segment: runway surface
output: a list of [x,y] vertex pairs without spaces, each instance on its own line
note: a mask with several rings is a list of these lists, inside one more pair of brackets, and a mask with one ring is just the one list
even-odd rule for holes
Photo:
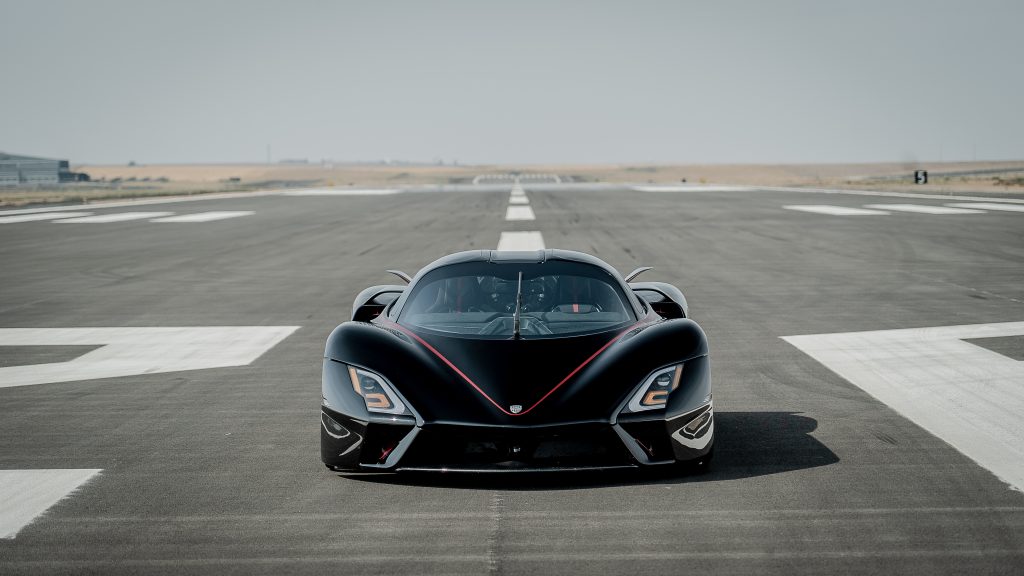
[[[417,574],[827,573],[1004,574],[1024,572],[1024,501],[1012,456],[1024,429],[1024,371],[1024,206],[1019,199],[916,198],[776,189],[588,185],[499,181],[448,189],[290,193],[0,212],[0,573]],[[671,282],[682,288],[709,338],[718,423],[715,463],[708,475],[672,477],[588,474],[536,478],[342,477],[325,470],[318,457],[320,368],[325,338],[347,315],[359,289],[393,281],[384,269],[415,271],[442,254],[497,245],[507,248],[543,246],[589,251],[625,272],[642,265],[655,267],[642,278]],[[858,347],[868,331],[884,332],[885,358]],[[955,351],[956,362],[920,341],[939,337]]]

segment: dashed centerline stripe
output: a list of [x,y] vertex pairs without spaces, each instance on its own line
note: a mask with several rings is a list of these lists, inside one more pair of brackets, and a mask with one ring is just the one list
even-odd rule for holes
[[826,205],[788,205],[783,207],[784,209],[831,215],[842,216],[875,215],[887,215],[890,213],[885,211],[850,207]]
[[517,206],[511,205],[507,207],[505,218],[506,221],[531,221],[536,219],[533,211],[530,206]]
[[545,244],[541,232],[537,231],[518,231],[514,232],[502,232],[499,239],[497,250],[502,251],[524,251],[545,250]]
[[255,213],[252,211],[211,211],[206,212],[158,218],[151,220],[153,222],[174,223],[207,222],[251,215]]
[[174,212],[125,212],[121,213],[106,214],[77,218],[73,218],[56,220],[55,223],[106,223],[119,222],[143,219],[150,219],[170,215]]

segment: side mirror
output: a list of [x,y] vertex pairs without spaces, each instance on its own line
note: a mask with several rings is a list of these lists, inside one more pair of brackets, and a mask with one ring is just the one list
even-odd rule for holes
[[655,313],[667,319],[686,318],[685,312],[682,307],[676,302],[662,293],[655,290],[643,289],[635,289],[634,294],[645,301]]
[[400,297],[406,287],[389,285],[387,286],[374,286],[362,291],[356,298],[353,305],[351,320],[362,322],[369,322],[383,313],[387,307]]

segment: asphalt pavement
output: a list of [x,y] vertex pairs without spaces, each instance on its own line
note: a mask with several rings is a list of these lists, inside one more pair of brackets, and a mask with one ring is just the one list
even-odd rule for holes
[[[772,190],[639,191],[628,187],[522,183],[535,219],[505,221],[511,184],[373,195],[255,195],[118,207],[74,206],[68,213],[161,213],[135,219],[90,221],[32,220],[0,224],[0,328],[299,327],[243,365],[27,385],[3,382],[6,367],[63,362],[96,350],[94,345],[0,344],[0,470],[97,470],[0,542],[0,573],[419,574],[827,573],[1024,574],[1024,494],[942,439],[787,342],[785,336],[1024,321],[1024,212],[993,210],[940,214],[863,207],[884,204],[945,206],[945,201]],[[639,266],[654,266],[641,279],[671,282],[685,291],[693,317],[709,335],[717,416],[716,459],[707,475],[574,474],[542,477],[338,476],[319,461],[320,368],[325,338],[349,313],[353,297],[365,286],[394,282],[385,269],[416,270],[448,252],[496,247],[502,231],[539,231],[547,247],[579,250],[599,256],[624,273]],[[785,208],[796,205],[827,205],[866,210],[863,215],[843,216]],[[1010,336],[991,348],[1007,357],[1024,348],[1024,340]],[[158,218],[210,212],[235,214],[158,222]]]

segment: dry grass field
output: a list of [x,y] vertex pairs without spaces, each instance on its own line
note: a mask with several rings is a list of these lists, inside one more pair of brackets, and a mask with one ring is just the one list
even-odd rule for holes
[[[754,164],[658,165],[482,165],[460,166],[445,165],[325,164],[224,164],[90,165],[73,166],[73,170],[88,173],[94,182],[45,188],[0,189],[0,207],[46,203],[85,202],[102,199],[300,187],[393,187],[468,183],[480,174],[539,173],[554,174],[585,182],[670,184],[681,182],[773,186],[841,187],[943,193],[1024,193],[1024,161],[1013,162],[962,162],[907,164],[898,163],[758,165]],[[928,169],[932,175],[928,186],[916,186],[911,181],[912,171],[919,168]],[[955,173],[1000,170],[1007,172],[960,175]]]

